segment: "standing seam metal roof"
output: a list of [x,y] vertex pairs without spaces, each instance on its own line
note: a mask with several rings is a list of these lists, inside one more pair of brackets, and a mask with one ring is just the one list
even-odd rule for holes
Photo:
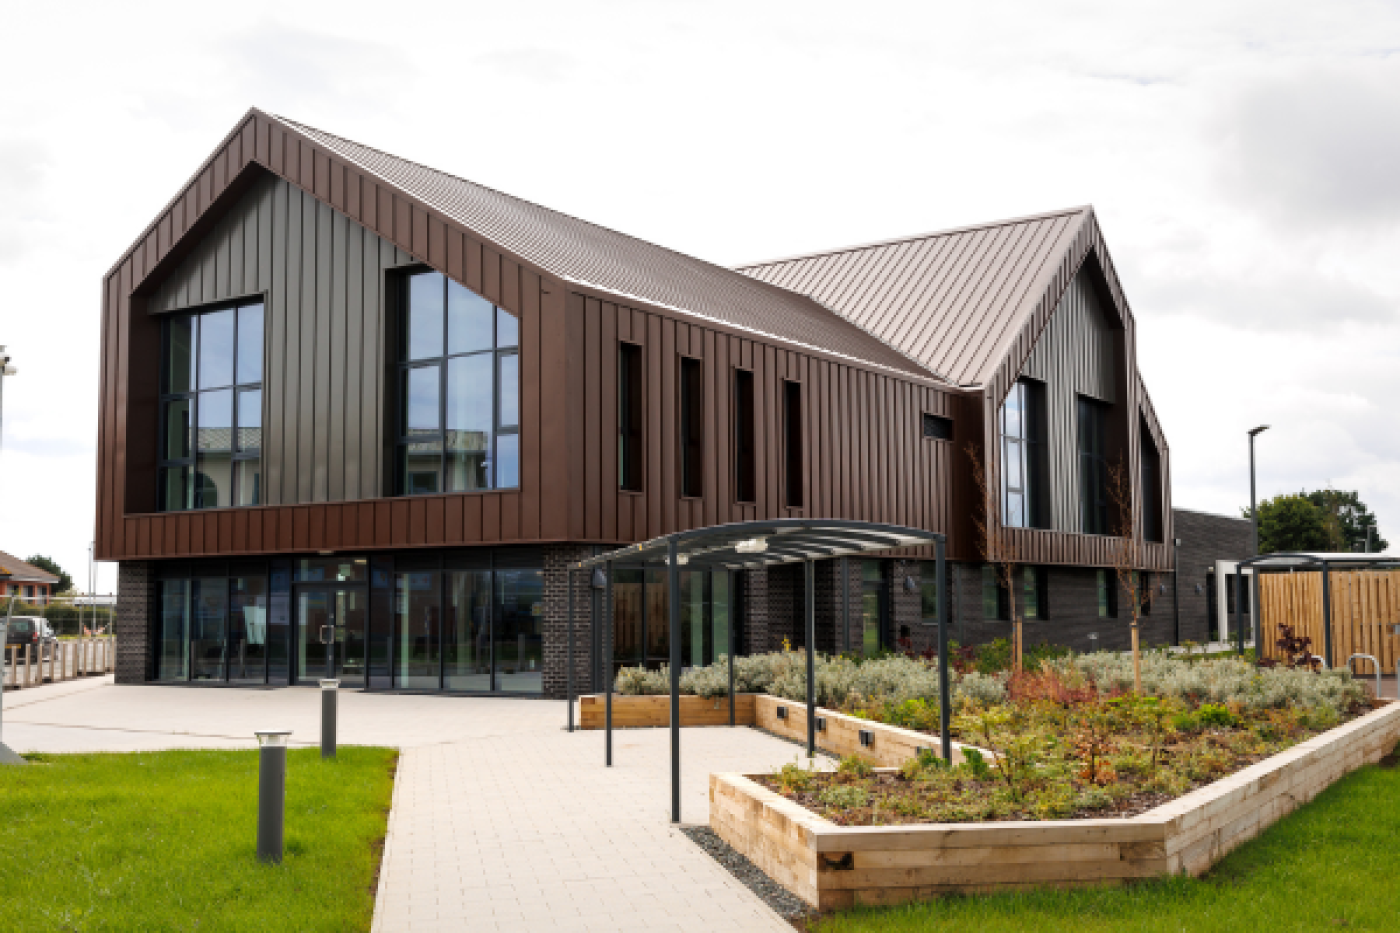
[[849,247],[741,266],[737,270],[758,280],[806,294],[951,381],[961,385],[983,385],[990,381],[1000,363],[1005,345],[1033,311],[1078,230],[1092,217],[1092,207],[1079,207],[1051,213]]
[[345,160],[399,188],[408,195],[555,276],[583,286],[692,314],[746,330],[880,367],[925,378],[939,378],[923,364],[824,306],[821,300],[652,244],[281,117],[269,116]]

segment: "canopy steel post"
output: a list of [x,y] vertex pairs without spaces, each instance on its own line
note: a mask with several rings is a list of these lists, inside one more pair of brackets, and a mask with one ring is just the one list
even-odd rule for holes
[[729,727],[735,727],[735,683],[734,660],[736,651],[735,636],[735,610],[738,602],[736,590],[736,579],[733,570],[726,570],[727,617],[728,675],[729,711]]
[[1241,614],[1243,595],[1243,576],[1242,569],[1237,565],[1233,583],[1235,595],[1234,610],[1234,619],[1238,656],[1244,656],[1244,635]]
[[816,695],[815,684],[815,565],[813,560],[809,559],[804,562],[804,608],[806,655],[806,707],[807,749],[809,761],[815,756]]
[[1249,607],[1249,616],[1251,637],[1254,642],[1256,650],[1256,659],[1262,656],[1262,646],[1261,642],[1262,628],[1262,607],[1260,601],[1260,571],[1256,568],[1251,568],[1250,581],[1251,600]]
[[840,561],[842,604],[842,652],[850,651],[850,616],[849,593],[849,558],[843,556]]
[[1324,640],[1326,659],[1326,664],[1329,670],[1334,666],[1331,610],[1330,587],[1330,571],[1328,561],[1322,561],[1322,586],[1323,608]]
[[680,615],[680,599],[678,551],[673,537],[668,543],[668,605],[670,646],[670,715],[671,787],[672,823],[679,823],[681,819],[680,769],[680,705],[679,684],[681,660]]
[[613,762],[612,710],[613,676],[613,644],[614,630],[613,607],[613,566],[611,560],[605,564],[606,570],[604,601],[604,629],[605,643],[603,663],[605,703],[605,766],[611,767]]
[[940,708],[940,725],[941,750],[944,761],[951,765],[951,747],[950,724],[951,690],[948,659],[946,569],[945,542],[941,537],[935,543],[935,560],[938,637]]
[[566,664],[567,731],[571,733],[574,729],[574,570],[569,568],[566,572],[566,585],[568,590],[567,605],[567,626],[566,635],[567,641]]

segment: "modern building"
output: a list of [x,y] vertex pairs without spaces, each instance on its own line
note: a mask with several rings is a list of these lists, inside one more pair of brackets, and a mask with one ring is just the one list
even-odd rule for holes
[[[1018,556],[1015,601],[1032,616],[1026,642],[1127,644],[1126,606],[1113,565],[1125,540],[1149,606],[1147,642],[1172,638],[1170,451],[1136,366],[1136,326],[1092,208],[1085,207],[725,269],[276,116],[250,110],[113,266],[105,278],[96,556],[119,563],[119,682],[313,683],[328,672],[371,689],[555,694],[563,691],[568,565],[581,557],[680,529],[760,518],[843,518],[914,526],[948,535],[955,637],[968,642],[1007,635],[1007,594],[985,567],[980,515]],[[864,651],[930,641],[936,603],[923,552],[823,565],[818,575],[819,648]],[[795,567],[747,573],[683,575],[686,664],[702,663],[727,650],[731,617],[741,651],[801,643],[801,578]],[[656,664],[667,657],[664,587],[642,570],[614,569],[616,659]],[[578,682],[596,682],[601,659],[598,593],[576,580]]]
[[59,577],[0,550],[0,598],[14,597],[39,602],[47,602],[60,581]]

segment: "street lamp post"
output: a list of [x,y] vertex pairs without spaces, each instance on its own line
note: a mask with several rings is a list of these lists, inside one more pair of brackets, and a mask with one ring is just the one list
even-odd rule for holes
[[1259,519],[1256,500],[1255,449],[1255,438],[1261,433],[1269,429],[1270,425],[1263,425],[1248,431],[1249,439],[1250,471],[1250,493],[1252,528],[1252,556],[1259,556]]

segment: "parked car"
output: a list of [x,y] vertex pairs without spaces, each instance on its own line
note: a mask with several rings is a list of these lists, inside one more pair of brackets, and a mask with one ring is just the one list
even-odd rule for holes
[[33,645],[39,657],[45,656],[57,640],[48,622],[41,617],[23,616],[11,617],[6,636],[6,646],[13,645]]

